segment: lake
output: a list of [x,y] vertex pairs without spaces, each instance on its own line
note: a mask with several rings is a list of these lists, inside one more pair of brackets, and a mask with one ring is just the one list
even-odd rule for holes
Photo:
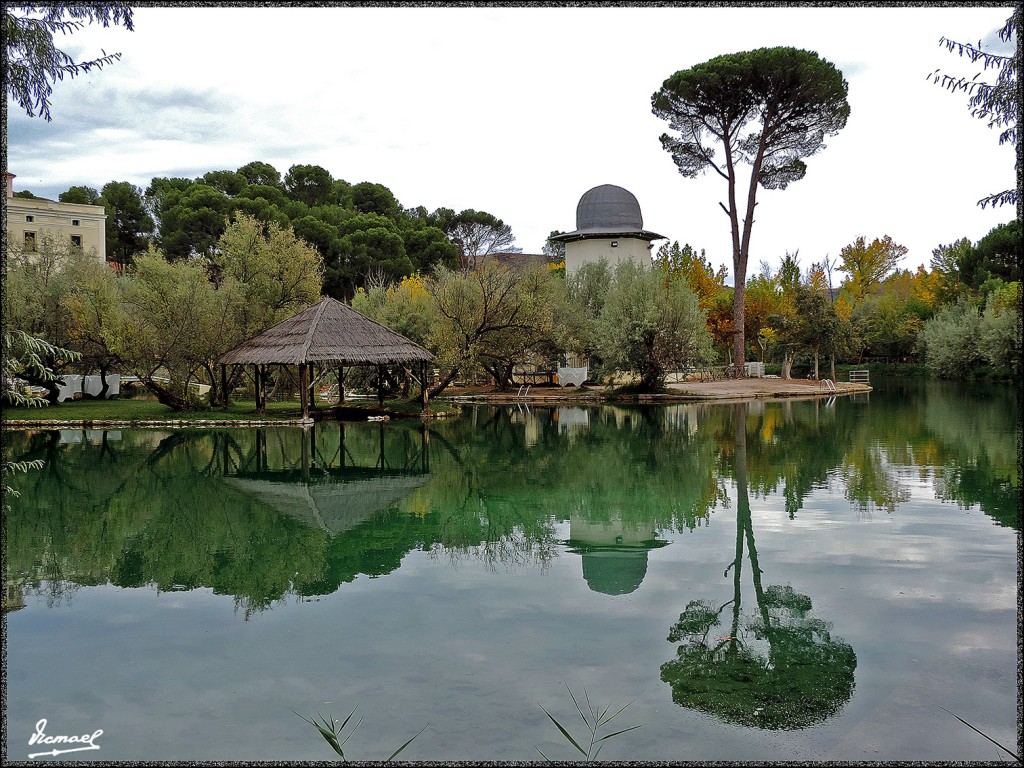
[[29,743],[43,718],[45,736],[101,733],[90,750],[64,754],[64,760],[331,760],[336,756],[314,728],[297,716],[363,719],[344,748],[348,760],[382,760],[425,727],[399,758],[406,761],[582,759],[549,718],[549,712],[586,748],[591,737],[574,703],[623,711],[596,736],[639,725],[602,743],[601,760],[739,761],[997,760],[999,749],[949,714],[954,713],[1011,750],[1016,745],[1020,499],[1019,406],[1015,388],[927,382],[879,383],[870,395],[814,400],[651,406],[546,407],[467,405],[459,419],[318,424],[313,428],[53,430],[3,433],[9,458],[44,458],[45,468],[15,477],[4,529],[7,756],[13,760],[71,744]]

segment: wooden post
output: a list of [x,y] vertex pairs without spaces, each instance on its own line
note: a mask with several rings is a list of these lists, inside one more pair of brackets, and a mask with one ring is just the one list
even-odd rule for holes
[[301,409],[301,417],[304,421],[308,417],[309,409],[308,405],[309,385],[309,375],[306,363],[299,363],[299,385]]
[[262,367],[258,364],[254,364],[254,386],[256,409],[258,414],[265,414],[266,410],[265,405],[265,391],[263,385]]
[[308,391],[308,397],[311,411],[316,409],[315,384],[315,366],[311,363],[307,365],[309,370],[308,377],[309,382]]
[[344,405],[345,399],[345,390],[344,385],[345,375],[345,371],[344,367],[340,367],[337,369],[338,383],[338,405]]
[[427,362],[421,362],[420,368],[421,390],[421,411],[426,412],[429,407],[428,398],[429,384],[428,386],[427,376],[428,366]]
[[380,406],[383,406],[384,400],[384,374],[382,365],[377,365],[378,391],[378,401]]
[[229,404],[228,391],[227,365],[222,363],[220,366],[221,370],[222,403],[225,408],[227,408]]

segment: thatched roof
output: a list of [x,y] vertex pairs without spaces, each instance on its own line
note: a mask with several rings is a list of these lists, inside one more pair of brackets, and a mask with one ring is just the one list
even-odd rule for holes
[[221,364],[291,364],[314,363],[324,365],[360,365],[402,363],[432,360],[432,354],[403,336],[367,318],[344,304],[329,297],[243,343],[220,358]]

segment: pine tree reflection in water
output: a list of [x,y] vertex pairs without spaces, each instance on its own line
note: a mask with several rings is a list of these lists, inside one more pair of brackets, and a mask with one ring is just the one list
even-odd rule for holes
[[[714,715],[729,723],[773,730],[794,730],[814,725],[834,715],[853,696],[856,655],[851,645],[831,636],[828,623],[810,616],[811,599],[787,586],[772,585],[764,589],[753,533],[746,473],[746,404],[734,405],[737,512],[736,556],[723,575],[733,574],[733,598],[717,609],[704,601],[691,601],[670,631],[668,641],[684,643],[677,649],[677,658],[662,665],[661,679],[671,685],[674,703]],[[745,547],[750,561],[757,613],[750,617],[742,616],[741,580]],[[728,633],[710,637],[713,629],[719,625],[723,609],[732,604],[732,621]]]

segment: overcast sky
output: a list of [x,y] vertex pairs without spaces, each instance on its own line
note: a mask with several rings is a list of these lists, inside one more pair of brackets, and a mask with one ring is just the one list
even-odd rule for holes
[[749,270],[798,250],[802,267],[838,252],[855,238],[889,236],[910,249],[901,266],[929,265],[933,248],[965,236],[974,241],[1015,215],[1010,207],[979,209],[977,199],[1015,185],[1013,147],[998,145],[998,133],[967,113],[967,95],[945,91],[927,78],[936,69],[972,76],[981,69],[939,45],[942,35],[1003,50],[996,34],[1012,11],[1008,5],[970,8],[655,7],[554,8],[184,7],[135,9],[135,31],[93,25],[57,42],[78,60],[121,51],[120,62],[54,87],[51,124],[8,103],[8,169],[17,175],[14,188],[53,198],[71,186],[128,181],[145,189],[155,176],[196,176],[258,160],[271,163],[284,175],[293,164],[320,164],[337,179],[388,185],[403,206],[486,210],[509,223],[522,250],[539,254],[550,231],[575,229],[575,207],[585,191],[602,183],[623,186],[639,199],[646,228],[705,250],[712,263],[732,265],[728,221],[719,204],[726,192],[720,176],[684,179],[658,141],[668,124],[651,114],[651,96],[670,75],[719,55],[773,45],[810,49],[840,68],[848,82],[851,113],[847,126],[808,162],[807,176],[784,191],[760,191]]

